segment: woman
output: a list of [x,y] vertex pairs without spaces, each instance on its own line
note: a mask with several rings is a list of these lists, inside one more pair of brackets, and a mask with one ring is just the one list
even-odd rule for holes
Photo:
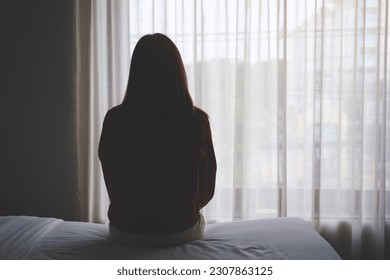
[[215,185],[216,163],[208,117],[205,112],[194,106],[188,88],[184,66],[180,54],[173,42],[163,34],[154,34],[142,37],[137,44],[133,53],[127,90],[122,104],[109,110],[105,118],[99,146],[99,156],[109,197],[111,202],[108,214],[110,222],[110,236],[114,241],[132,246],[143,247],[165,247],[174,246],[201,238],[204,227],[204,220],[199,211],[213,198]]

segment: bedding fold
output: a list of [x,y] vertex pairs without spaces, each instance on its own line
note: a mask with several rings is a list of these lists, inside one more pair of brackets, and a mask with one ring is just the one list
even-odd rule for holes
[[180,246],[169,248],[132,248],[113,243],[109,238],[108,226],[100,224],[64,221],[59,219],[20,216],[16,217],[0,217],[0,259],[103,259],[172,260],[176,259],[199,260],[233,260],[255,259],[259,260],[290,259],[310,260],[341,259],[328,242],[319,235],[309,223],[299,218],[280,218],[221,223],[206,225],[204,236],[200,239]]

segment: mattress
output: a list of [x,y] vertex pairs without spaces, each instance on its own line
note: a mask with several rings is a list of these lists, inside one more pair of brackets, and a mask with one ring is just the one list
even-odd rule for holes
[[312,260],[341,259],[334,249],[313,228],[310,223],[299,218],[281,218],[252,220],[211,224],[206,225],[204,236],[199,240],[175,247],[169,248],[135,248],[123,246],[112,242],[109,238],[108,226],[101,224],[65,221],[60,219],[25,216],[5,216],[0,218],[0,259],[94,259],[167,260],[179,259],[184,260],[238,260],[253,259],[274,260],[287,259]]

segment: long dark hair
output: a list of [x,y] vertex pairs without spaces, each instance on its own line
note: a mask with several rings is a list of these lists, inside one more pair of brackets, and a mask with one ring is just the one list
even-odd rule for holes
[[161,143],[161,136],[171,142],[173,138],[177,139],[184,135],[189,136],[188,132],[192,130],[194,110],[193,102],[188,89],[186,73],[179,51],[173,42],[167,36],[157,33],[150,35],[145,35],[138,42],[134,50],[132,57],[128,84],[125,96],[122,105],[130,123],[136,127],[138,137],[145,143],[157,141]]

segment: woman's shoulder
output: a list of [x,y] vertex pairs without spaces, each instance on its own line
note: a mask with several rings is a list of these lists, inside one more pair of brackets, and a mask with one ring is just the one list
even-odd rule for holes
[[201,122],[202,123],[208,123],[209,121],[209,117],[207,113],[201,109],[195,106],[194,107],[194,115],[196,120]]
[[122,104],[115,106],[108,110],[105,116],[104,122],[109,122],[116,121],[119,117],[121,113],[122,109]]
[[119,115],[122,110],[122,104],[120,104],[118,105],[113,107],[107,111],[106,116],[115,116]]
[[114,130],[116,130],[120,123],[121,105],[118,105],[108,110],[104,118],[103,123],[103,129],[104,133],[112,134]]
[[194,106],[194,114],[195,124],[196,130],[201,134],[199,134],[201,139],[202,139],[208,135],[210,134],[210,128],[209,117],[207,113],[201,109],[197,107]]

